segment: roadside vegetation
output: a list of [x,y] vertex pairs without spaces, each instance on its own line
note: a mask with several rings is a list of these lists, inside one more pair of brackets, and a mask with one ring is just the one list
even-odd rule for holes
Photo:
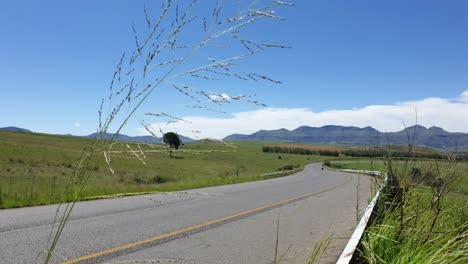
[[382,190],[382,198],[377,207],[376,218],[370,225],[362,238],[356,263],[468,263],[468,163],[448,159],[444,161],[415,161],[411,160],[401,161],[386,160],[382,161],[366,161],[341,163],[329,162],[332,168],[344,168],[364,170],[380,170],[389,173],[389,187]]

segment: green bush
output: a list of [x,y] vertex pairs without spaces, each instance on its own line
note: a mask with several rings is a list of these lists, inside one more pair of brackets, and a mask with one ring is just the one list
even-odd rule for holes
[[167,179],[160,176],[155,176],[151,178],[150,182],[153,184],[162,184],[168,181],[167,180]]
[[139,184],[162,184],[168,181],[167,180],[167,179],[163,177],[159,176],[154,176],[148,179],[144,177],[136,176],[133,179],[134,183]]
[[295,169],[300,167],[301,166],[297,164],[295,165],[287,164],[289,165],[286,165],[278,169],[278,171],[286,171]]

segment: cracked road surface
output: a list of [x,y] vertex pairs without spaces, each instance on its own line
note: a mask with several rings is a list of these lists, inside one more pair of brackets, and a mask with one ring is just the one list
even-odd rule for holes
[[[134,263],[237,263],[274,263],[276,239],[278,237],[277,259],[284,263],[306,263],[318,241],[331,237],[330,244],[320,263],[334,263],[344,247],[356,224],[356,205],[359,201],[359,215],[365,208],[370,192],[370,177],[322,170],[320,164],[309,164],[303,171],[290,176],[262,181],[175,192],[82,202],[77,204],[56,249],[52,263]],[[42,259],[57,205],[0,210],[0,263],[36,263]]]

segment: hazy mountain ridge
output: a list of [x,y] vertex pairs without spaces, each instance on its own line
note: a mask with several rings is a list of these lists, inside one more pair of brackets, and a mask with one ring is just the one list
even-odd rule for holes
[[17,127],[13,126],[8,126],[10,127],[4,127],[0,128],[0,130],[7,131],[20,132],[31,133],[33,132],[27,129]]
[[[432,127],[428,128],[418,125],[396,132],[381,132],[369,126],[362,128],[351,126],[344,126],[328,125],[321,127],[316,127],[302,126],[292,130],[283,129],[271,130],[260,130],[250,135],[234,134],[225,137],[224,140],[229,141],[235,140],[252,141],[278,141],[300,143],[333,144],[352,145],[371,145],[375,146],[382,145],[408,145],[408,135],[410,139],[415,135],[414,145],[424,146],[441,149],[451,149],[468,150],[468,134],[459,132],[449,132],[439,127]],[[123,134],[119,134],[115,140],[123,141],[147,143],[161,143],[161,139],[150,136],[136,136],[134,137]],[[35,133],[25,128],[10,126],[1,128],[0,130],[18,132]],[[180,135],[179,136],[184,143],[190,143],[196,140]],[[99,136],[99,132],[81,137],[91,138]],[[107,133],[102,136],[107,139],[113,138],[114,134]]]
[[[134,142],[149,143],[160,143],[162,142],[161,138],[155,138],[152,136],[136,136],[134,137],[123,134],[119,134],[115,139],[115,140],[122,141]],[[112,133],[107,133],[100,135],[102,134],[96,133],[92,133],[92,134],[84,136],[77,136],[75,137],[93,138],[98,137],[102,137],[106,139],[110,139],[115,135]],[[0,128],[0,130],[16,132],[33,133],[35,133],[27,129],[17,127],[9,126],[10,127],[6,127]],[[180,139],[185,143],[190,143],[196,140],[180,135],[179,134]],[[66,136],[74,136],[76,135],[66,134],[68,135],[63,135]]]
[[[156,138],[152,136],[134,136],[134,137],[123,134],[119,134],[118,136],[117,134],[116,140],[121,141],[135,142],[148,143],[162,143],[162,139],[160,138]],[[106,133],[101,135],[100,133],[94,133],[84,137],[91,138],[98,137],[102,137],[106,139],[110,139],[115,135],[112,133]],[[180,135],[179,134],[179,138],[185,143],[190,143],[196,140]]]
[[329,126],[317,127],[302,126],[292,130],[283,129],[273,130],[261,130],[250,135],[235,134],[225,137],[224,140],[228,141],[233,140],[256,141],[282,141],[300,143],[335,144],[374,145],[408,145],[408,136],[411,140],[414,136],[414,145],[426,146],[441,149],[456,149],[454,148],[468,149],[468,133],[448,132],[441,128],[435,126],[428,128],[418,125],[409,127],[405,130],[394,132],[381,132],[369,126],[362,128],[350,126],[343,126],[327,125]]

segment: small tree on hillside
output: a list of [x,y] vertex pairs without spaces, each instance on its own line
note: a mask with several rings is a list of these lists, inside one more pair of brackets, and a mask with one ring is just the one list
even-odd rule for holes
[[177,134],[173,132],[168,132],[163,135],[163,142],[170,147],[170,156],[172,159],[172,149],[178,149],[182,142]]
[[177,150],[181,144],[182,143],[179,137],[176,133],[172,132],[168,132],[163,135],[163,142],[171,148],[175,149]]

